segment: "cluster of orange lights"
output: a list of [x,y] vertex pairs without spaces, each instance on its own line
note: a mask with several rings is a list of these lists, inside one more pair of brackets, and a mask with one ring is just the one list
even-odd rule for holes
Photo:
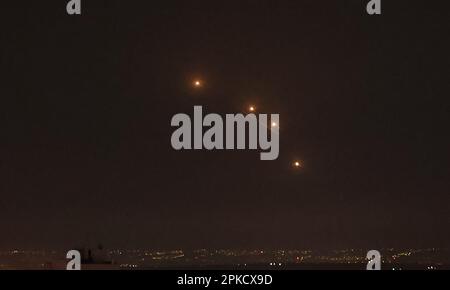
[[[294,161],[293,163],[293,167],[296,169],[300,169],[303,168],[303,165],[301,161]],[[200,88],[203,86],[203,82],[200,80],[196,80],[193,82],[193,86],[196,88]],[[250,105],[248,108],[248,110],[251,114],[252,113],[256,112],[257,109],[256,108],[254,105]],[[271,126],[274,128],[278,127],[280,125],[277,123],[272,121]]]

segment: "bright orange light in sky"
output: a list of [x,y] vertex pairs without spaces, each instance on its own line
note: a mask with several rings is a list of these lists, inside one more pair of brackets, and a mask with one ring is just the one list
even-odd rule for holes
[[250,106],[249,109],[250,112],[254,112],[256,110],[254,106]]
[[196,87],[200,87],[202,85],[201,81],[198,80],[194,82],[194,86]]

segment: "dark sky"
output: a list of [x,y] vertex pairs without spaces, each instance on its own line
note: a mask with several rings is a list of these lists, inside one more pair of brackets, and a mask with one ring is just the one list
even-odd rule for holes
[[[0,248],[68,248],[88,242],[101,242],[108,247],[185,248],[315,248],[448,247],[450,240],[450,181],[449,12],[437,1],[383,1],[383,16],[367,16],[363,0],[327,1],[310,0],[170,1],[83,1],[83,16],[68,16],[65,11],[66,0],[2,2],[0,45],[1,59],[0,112]],[[238,113],[252,103],[265,113],[279,113],[282,126],[279,160],[260,162],[258,152],[174,151],[170,145],[172,116],[178,113],[192,114],[194,105],[202,105],[210,113]],[[194,78],[204,79],[205,85],[200,91],[192,89]],[[302,159],[306,167],[299,171],[292,170],[291,163]]]

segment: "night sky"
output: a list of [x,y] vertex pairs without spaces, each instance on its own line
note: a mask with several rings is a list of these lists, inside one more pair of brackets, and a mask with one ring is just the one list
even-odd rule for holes
[[[383,1],[383,16],[368,16],[363,0],[327,1],[322,0],[156,1],[83,0],[83,16],[68,16],[65,10],[66,1],[45,0],[2,3],[0,22],[0,248],[53,248],[69,249],[84,243],[102,243],[109,248],[272,248],[321,249],[403,247],[444,247],[450,245],[450,100],[449,13],[439,1]],[[240,113],[255,104],[259,112],[280,114],[280,157],[275,161],[260,161],[258,151],[174,151],[170,145],[172,116],[178,113],[193,114],[194,105],[202,105],[207,113]],[[291,163],[301,159],[304,168],[294,169]],[[203,80],[202,88],[192,86],[195,79]]]

